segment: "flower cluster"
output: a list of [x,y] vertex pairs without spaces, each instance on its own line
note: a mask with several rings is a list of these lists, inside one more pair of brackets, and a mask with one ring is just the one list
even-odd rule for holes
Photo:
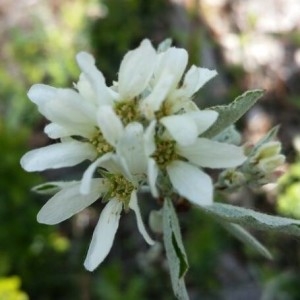
[[[188,61],[188,53],[183,49],[172,47],[156,51],[150,41],[146,39],[139,46],[125,55],[120,66],[117,79],[112,86],[108,86],[102,73],[96,68],[94,59],[90,54],[82,52],[77,55],[77,62],[81,72],[79,79],[72,89],[57,88],[40,84],[34,85],[29,91],[28,96],[37,106],[39,110],[50,122],[44,129],[50,139],[60,139],[58,143],[27,152],[21,159],[21,166],[28,171],[41,171],[51,168],[71,167],[87,160],[89,164],[80,181],[49,183],[55,193],[39,212],[37,221],[48,224],[55,224],[63,221],[87,207],[100,198],[106,203],[94,232],[85,262],[85,267],[89,270],[93,270],[104,260],[112,245],[122,211],[133,210],[136,216],[138,229],[150,246],[154,242],[145,229],[138,204],[137,193],[142,186],[149,186],[153,197],[163,197],[167,194],[175,193],[200,206],[209,205],[213,202],[213,181],[203,168],[233,168],[242,164],[246,159],[242,147],[205,138],[202,134],[215,123],[219,114],[211,109],[200,110],[193,101],[193,95],[208,81],[216,75],[216,71],[194,66],[190,67],[185,74]],[[47,189],[45,184],[40,189]]]

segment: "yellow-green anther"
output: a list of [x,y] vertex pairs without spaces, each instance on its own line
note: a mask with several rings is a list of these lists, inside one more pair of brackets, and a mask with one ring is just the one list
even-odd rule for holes
[[156,142],[156,150],[152,156],[155,160],[157,164],[161,169],[165,169],[167,165],[178,158],[175,147],[176,146],[176,142],[172,140],[165,140],[157,139]]
[[95,146],[97,152],[99,156],[103,155],[109,152],[113,152],[114,151],[114,147],[107,142],[103,136],[103,135],[100,130],[97,130],[97,133],[90,139],[90,143]]
[[138,106],[136,102],[136,100],[131,100],[129,101],[123,101],[116,103],[115,107],[114,108],[117,115],[118,115],[125,126],[131,122],[138,121],[139,121],[140,117],[139,111],[138,110]]
[[134,186],[131,182],[126,179],[123,175],[120,175],[116,174],[118,175],[109,176],[108,181],[109,189],[108,187],[110,199],[111,198],[115,198],[120,201],[124,203],[125,208],[128,207],[129,202],[130,200],[131,194],[135,187]]

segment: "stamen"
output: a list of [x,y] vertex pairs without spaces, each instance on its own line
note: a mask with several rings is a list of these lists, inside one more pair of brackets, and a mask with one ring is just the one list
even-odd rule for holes
[[152,156],[155,160],[158,165],[161,169],[165,169],[167,165],[178,158],[178,154],[176,152],[175,145],[176,147],[176,142],[172,140],[164,140],[156,138],[156,150]]
[[135,186],[122,175],[119,174],[115,175],[115,174],[108,177],[107,176],[109,188],[108,189],[109,198],[115,198],[123,203],[125,207],[125,209],[128,208],[129,203],[132,191],[134,190]]
[[103,135],[99,129],[97,129],[97,131],[95,135],[89,140],[91,144],[95,146],[97,153],[98,151],[99,156],[103,155],[109,152],[113,152],[114,151],[114,147],[107,142],[103,136]]
[[123,101],[116,103],[115,108],[114,108],[116,113],[120,118],[125,126],[131,122],[138,121],[141,117],[138,110],[137,100],[135,99],[127,101]]

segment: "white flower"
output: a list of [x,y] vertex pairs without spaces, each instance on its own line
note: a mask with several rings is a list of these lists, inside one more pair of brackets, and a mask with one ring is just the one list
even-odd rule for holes
[[99,197],[103,197],[107,202],[101,214],[97,225],[94,232],[84,265],[88,270],[93,271],[105,258],[111,249],[118,226],[121,213],[123,209],[128,210],[129,208],[135,212],[138,229],[148,244],[152,245],[155,243],[148,234],[143,223],[137,199],[137,192],[140,182],[128,174],[129,166],[124,167],[123,163],[120,163],[119,158],[115,155],[103,163],[108,172],[103,178],[95,179],[89,179],[89,194],[86,195],[80,194],[81,182],[73,182],[59,185],[63,188],[49,200],[42,208],[38,214],[37,218],[39,222],[50,225],[59,223],[69,218],[95,202]]
[[[217,168],[226,168],[238,166],[246,160],[241,147],[214,141],[205,138],[197,137],[193,143],[187,143],[182,137],[182,133],[180,130],[176,131],[178,124],[173,125],[172,123],[168,124],[167,131],[154,121],[152,122],[145,132],[145,147],[148,158],[148,180],[153,196],[158,197],[159,193],[157,187],[157,179],[160,174],[167,176],[176,192],[190,201],[199,205],[208,205],[212,203],[213,199],[213,187],[211,179],[207,174],[202,171],[199,167]],[[197,114],[198,136],[207,129],[215,122],[217,113],[210,111],[199,111]],[[189,119],[191,112],[180,116],[185,116]]]
[[24,169],[28,171],[42,171],[49,168],[57,168],[73,166],[85,160],[93,161],[98,158],[106,154],[111,154],[115,152],[115,148],[118,140],[122,135],[124,127],[120,119],[112,108],[111,104],[116,96],[105,84],[102,73],[95,68],[94,59],[88,53],[81,53],[77,55],[77,60],[82,72],[80,79],[77,85],[78,92],[71,89],[62,89],[40,84],[35,85],[29,90],[28,95],[32,102],[36,104],[39,110],[51,123],[45,127],[45,131],[50,138],[56,139],[60,138],[62,142],[52,145],[30,151],[23,156],[21,160],[21,164]]

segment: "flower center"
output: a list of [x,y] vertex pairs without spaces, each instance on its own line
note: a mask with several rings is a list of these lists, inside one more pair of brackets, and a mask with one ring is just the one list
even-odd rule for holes
[[140,117],[139,113],[136,99],[132,99],[134,100],[124,101],[123,101],[116,103],[115,108],[114,108],[117,115],[118,115],[125,126],[131,122],[136,121],[138,121]]
[[112,152],[114,151],[114,147],[109,144],[105,139],[103,136],[103,135],[99,129],[98,128],[96,133],[89,141],[94,147],[95,145],[96,150],[100,156],[104,155],[105,153]]
[[127,208],[128,207],[132,191],[134,190],[135,186],[122,175],[118,174],[111,174],[107,176],[108,182],[108,194],[109,198],[115,198],[120,201],[124,203],[125,208]]
[[157,138],[156,141],[156,150],[152,156],[155,160],[158,165],[161,169],[165,169],[167,165],[178,158],[178,154],[176,152],[175,145],[176,147],[176,142],[172,140],[164,140]]

